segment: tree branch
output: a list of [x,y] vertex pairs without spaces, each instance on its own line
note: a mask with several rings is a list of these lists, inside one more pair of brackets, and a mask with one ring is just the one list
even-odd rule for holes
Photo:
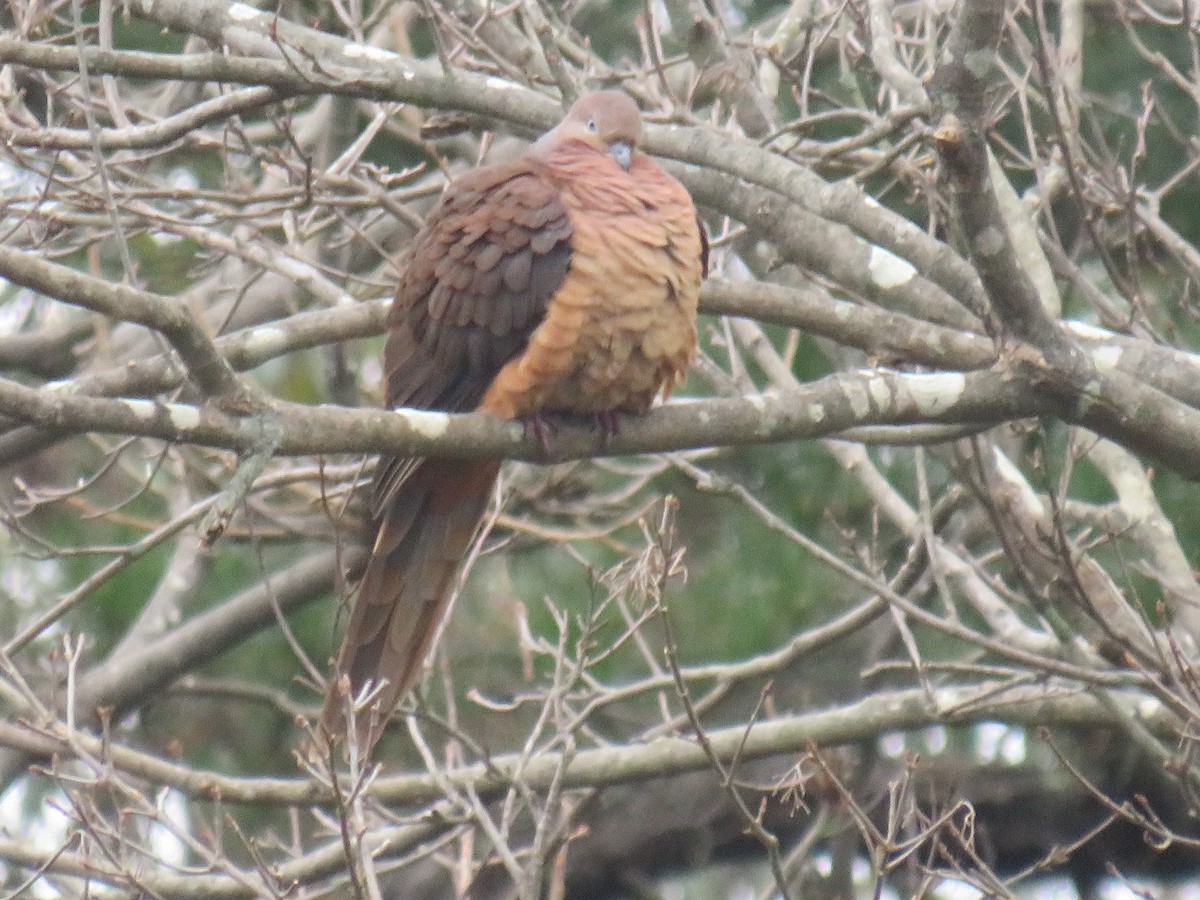
[[162,333],[178,353],[193,380],[206,396],[248,399],[249,391],[186,309],[174,299],[123,285],[115,284],[89,276],[70,268],[40,260],[32,254],[0,245],[0,276],[46,295],[98,312],[119,321],[136,322]]
[[[1117,706],[1082,693],[1078,684],[1064,680],[1049,686],[1017,685],[1005,680],[935,688],[931,694],[919,689],[880,692],[846,705],[758,722],[748,731],[744,723],[706,731],[713,752],[724,762],[797,754],[808,746],[831,747],[869,740],[880,733],[915,731],[934,725],[962,725],[991,720],[1013,725],[1071,728],[1121,727],[1127,717],[1164,739],[1175,738],[1180,723],[1160,702],[1139,691],[1108,689]],[[595,788],[676,775],[710,768],[709,756],[694,738],[670,736],[626,745],[576,750],[564,773],[558,752],[493,756],[482,762],[429,774],[388,775],[376,778],[367,790],[369,796],[390,806],[428,804],[441,798],[446,781],[457,788],[474,790],[483,801],[494,799],[518,781],[537,792],[560,776],[565,789]],[[333,790],[309,778],[245,778],[189,768],[116,744],[104,745],[97,739],[78,732],[69,741],[20,725],[0,721],[0,744],[37,756],[74,755],[71,746],[111,762],[117,769],[201,799],[219,799],[224,802],[280,805],[335,804]]]
[[[881,369],[834,374],[786,393],[731,399],[698,400],[665,404],[645,415],[625,418],[620,433],[602,444],[591,427],[563,427],[556,435],[549,453],[518,424],[481,413],[455,414],[417,410],[364,410],[269,401],[265,412],[276,419],[283,435],[277,453],[283,456],[366,452],[454,458],[515,458],[541,462],[714,446],[736,446],[824,436],[867,425],[895,425],[925,422],[990,423],[1057,412],[1054,404],[1005,372],[993,369],[969,373],[914,374]],[[76,396],[48,389],[38,390],[0,379],[0,412],[61,434],[66,430],[156,438],[242,452],[255,448],[256,432],[247,422],[212,407],[126,398],[116,399]],[[1182,470],[1200,474],[1200,462],[1194,461]]]

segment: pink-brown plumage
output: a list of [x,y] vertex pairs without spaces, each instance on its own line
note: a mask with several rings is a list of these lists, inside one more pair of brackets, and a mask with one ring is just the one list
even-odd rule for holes
[[[560,124],[514,161],[473,170],[453,183],[416,238],[389,317],[389,337],[384,357],[388,405],[452,411],[479,410],[507,418],[526,418],[556,412],[587,414],[641,413],[684,376],[696,353],[695,314],[707,245],[687,190],[635,147],[642,133],[637,107],[625,94],[610,91],[585,95]],[[373,487],[377,534],[336,664],[356,693],[368,681],[384,685],[376,701],[381,722],[416,679],[444,613],[456,573],[486,508],[499,463],[382,458]],[[344,730],[345,697],[331,688],[321,719],[331,738]],[[382,729],[360,722],[361,738],[369,748]]]

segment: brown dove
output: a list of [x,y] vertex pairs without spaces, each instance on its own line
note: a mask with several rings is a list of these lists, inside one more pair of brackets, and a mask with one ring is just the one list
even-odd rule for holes
[[[581,96],[559,124],[515,159],[474,169],[453,181],[416,236],[390,312],[384,362],[387,406],[456,412],[476,410],[541,426],[555,413],[591,416],[611,430],[619,414],[644,412],[684,376],[695,356],[697,296],[706,265],[707,243],[691,199],[683,186],[637,148],[643,130],[637,105],[620,91],[601,91]],[[350,616],[320,724],[326,738],[335,739],[345,731],[346,688],[356,695],[368,682],[378,687],[375,715],[359,714],[357,727],[366,750],[374,744],[387,717],[418,676],[441,623],[460,566],[489,503],[501,462],[386,457],[378,461],[371,495],[376,535]]]

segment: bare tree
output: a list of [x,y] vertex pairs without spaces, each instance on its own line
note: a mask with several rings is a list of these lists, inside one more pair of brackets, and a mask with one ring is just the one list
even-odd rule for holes
[[[1007,898],[1046,873],[1067,874],[1086,895],[1103,881],[1192,872],[1197,862],[1200,591],[1193,574],[1200,412],[1197,335],[1200,12],[1173,0],[814,0],[644,3],[337,0],[262,8],[219,0],[15,0],[0,38],[0,466],[0,600],[5,611],[0,650],[0,852],[7,895],[81,896],[95,886],[148,897],[656,896],[668,871],[699,874],[718,897],[717,861],[761,896],[927,895],[953,880]],[[688,187],[706,216],[714,253],[702,297],[702,354],[684,393],[603,442],[587,425],[563,423],[549,449],[489,416],[378,410],[378,340],[409,239],[450,176],[539,134],[585,88],[626,89],[650,119],[644,146]],[[372,758],[301,760],[361,548],[363,459],[381,452],[511,459],[433,663]]]

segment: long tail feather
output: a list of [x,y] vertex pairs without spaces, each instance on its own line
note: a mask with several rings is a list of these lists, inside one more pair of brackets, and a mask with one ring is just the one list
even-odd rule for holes
[[[378,740],[384,721],[417,678],[444,616],[459,566],[467,552],[487,507],[500,463],[425,460],[406,480],[381,516],[377,537],[363,576],[336,665],[337,677],[346,676],[353,696],[369,681],[380,688],[374,700],[377,715],[361,714],[356,720],[360,749],[365,753]],[[319,727],[330,737],[345,735],[346,697],[335,680],[326,698]]]

